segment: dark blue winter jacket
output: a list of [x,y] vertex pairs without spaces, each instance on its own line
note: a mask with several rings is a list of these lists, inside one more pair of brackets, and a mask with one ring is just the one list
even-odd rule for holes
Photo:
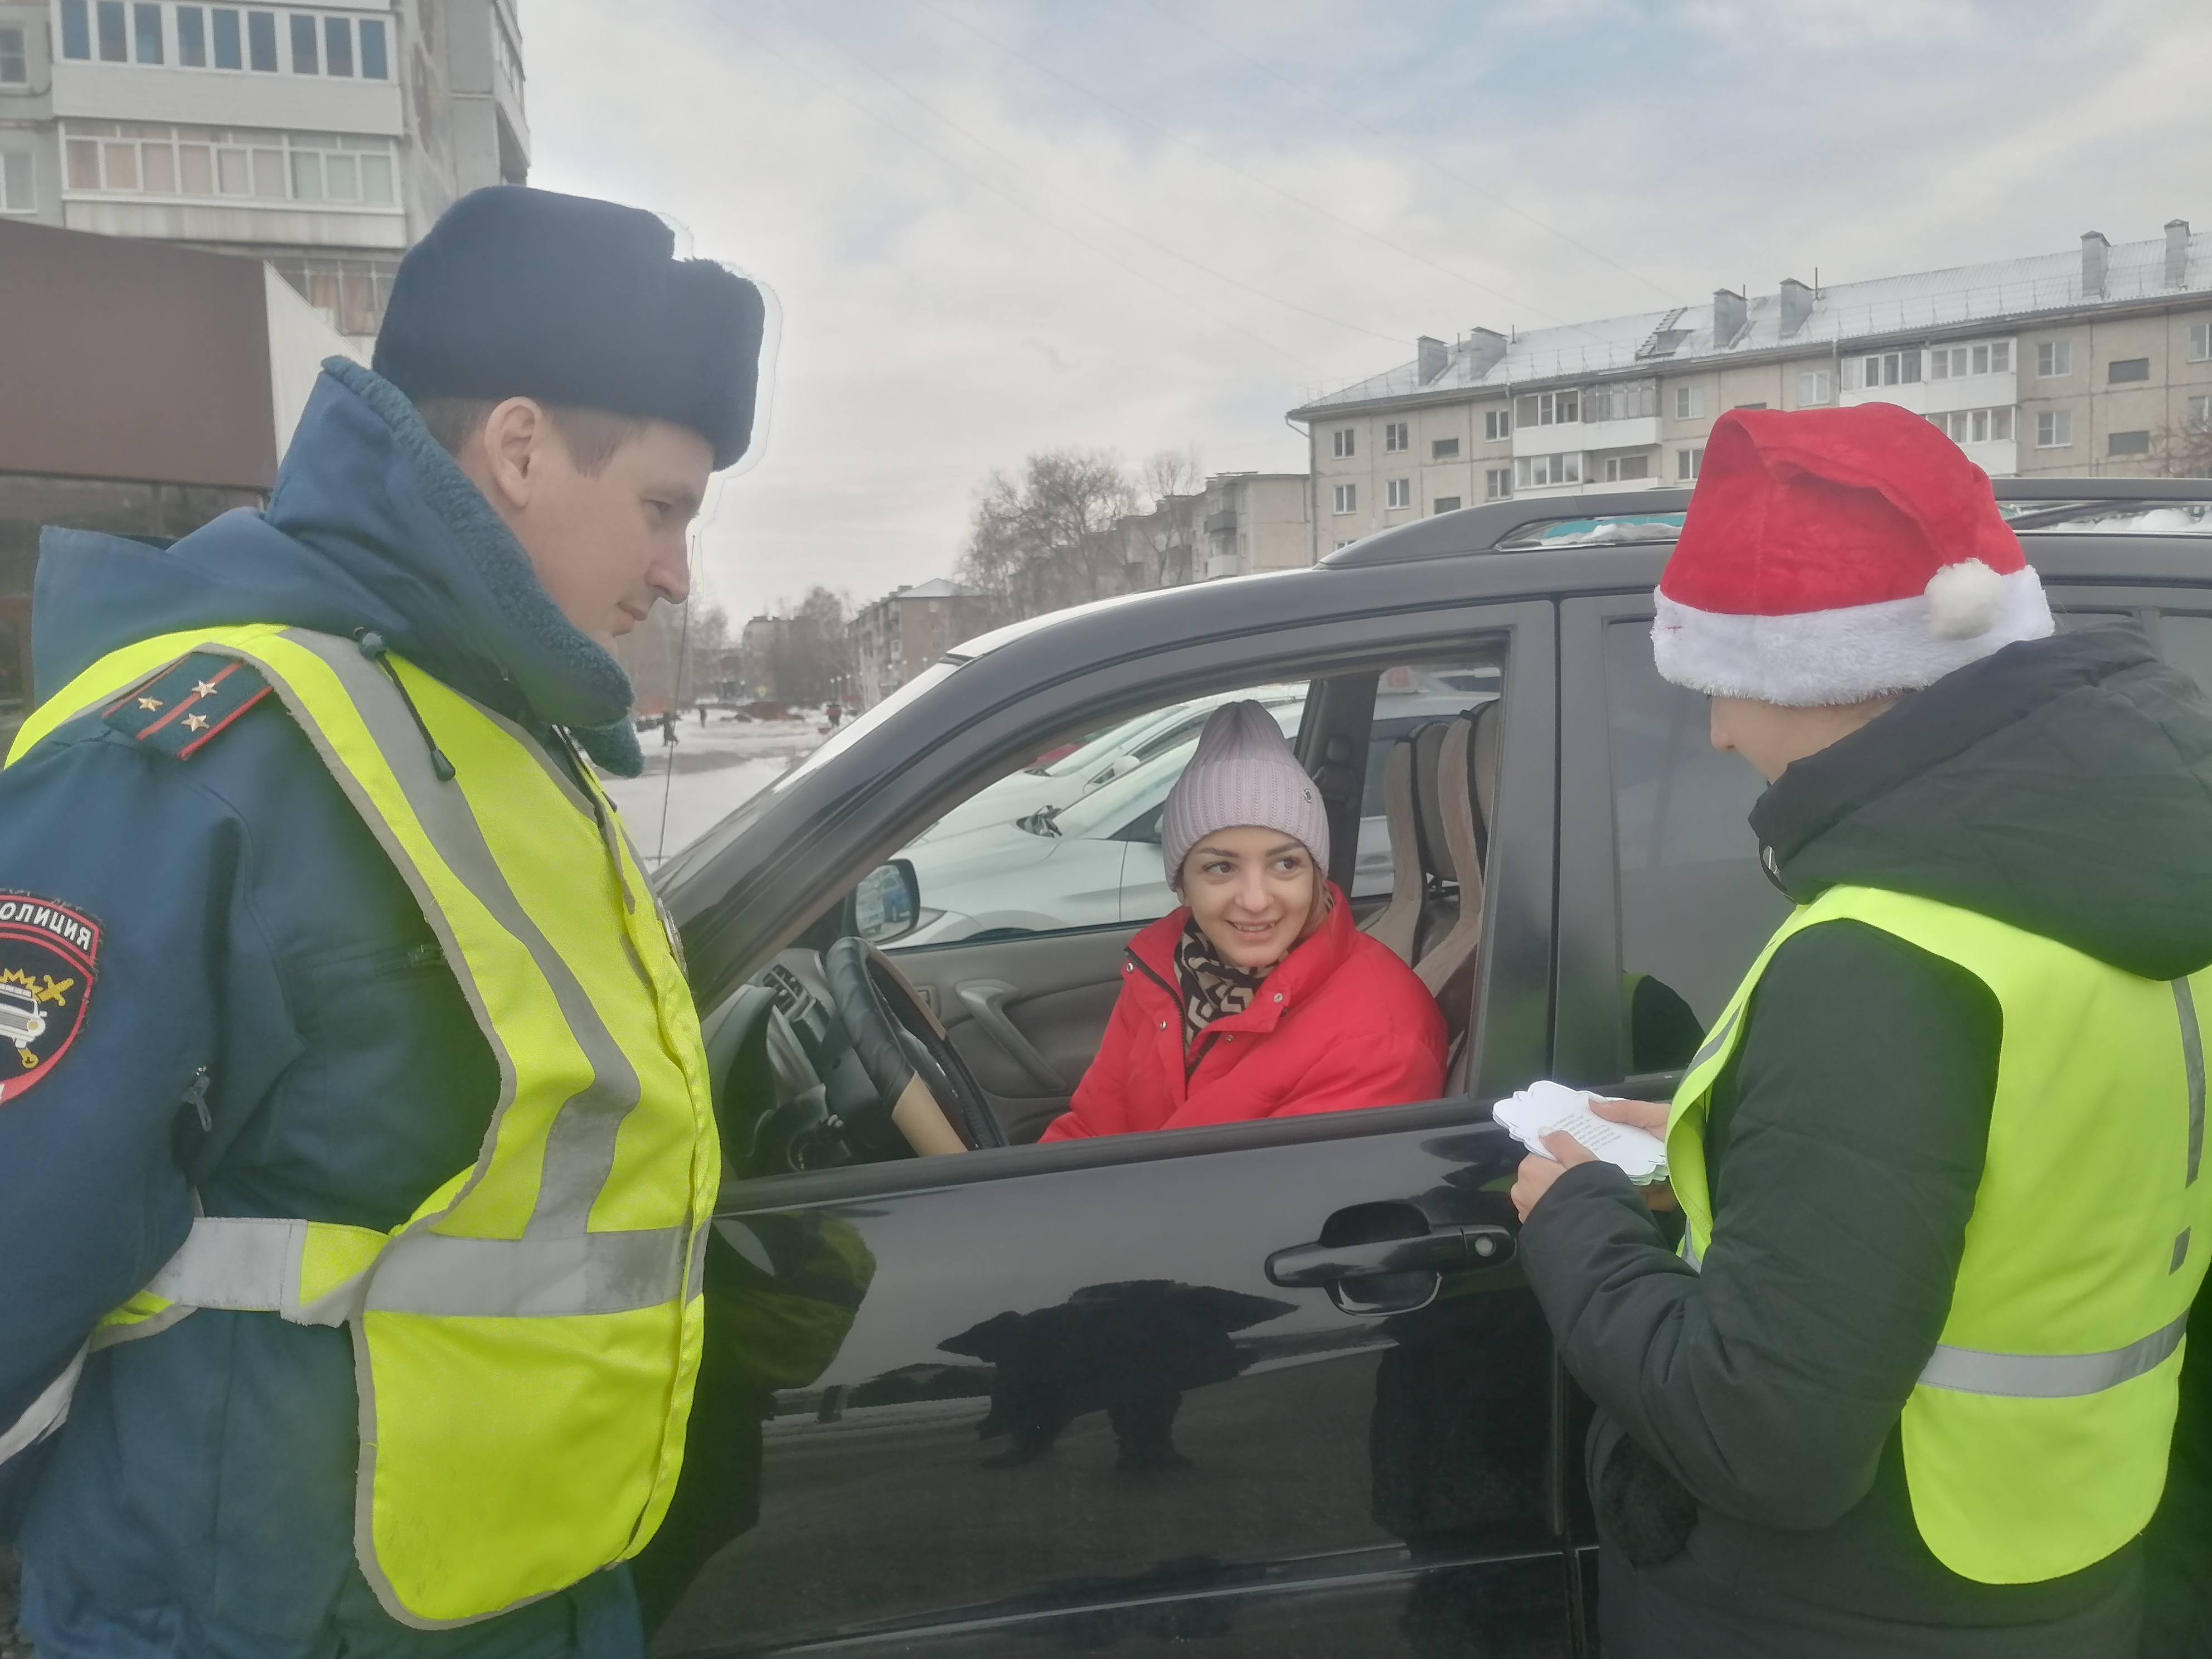
[[[0,1428],[14,1421],[71,1361],[96,1320],[140,1288],[184,1240],[196,1200],[209,1214],[307,1218],[388,1230],[475,1156],[498,1091],[495,1066],[416,902],[289,716],[268,697],[185,760],[82,715],[0,775],[0,890],[62,904],[99,926],[99,951],[77,1036],[48,1073],[0,1109]],[[624,1656],[639,1646],[625,1573],[601,1573],[568,1594],[462,1632],[411,1632],[380,1610],[352,1559],[356,1401],[348,1332],[289,1325],[270,1314],[199,1311],[161,1334],[92,1354],[62,1430],[0,1474],[21,1530],[26,1627],[43,1659],[370,1655]],[[549,738],[550,726],[584,729],[611,765],[632,758],[627,679],[611,656],[560,617],[505,527],[387,382],[335,359],[311,400],[264,513],[232,512],[166,550],[88,532],[48,532],[37,580],[34,658],[42,696],[118,646],[194,625],[276,621],[349,635],[371,629],[427,671]]]

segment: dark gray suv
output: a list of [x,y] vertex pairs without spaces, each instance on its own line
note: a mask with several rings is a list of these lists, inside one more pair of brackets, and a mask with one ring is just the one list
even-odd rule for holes
[[[1650,662],[1650,599],[1687,496],[1656,491],[1507,502],[1429,519],[1350,545],[1313,569],[1132,596],[1012,628],[963,647],[827,744],[672,864],[661,878],[705,1018],[730,1170],[709,1261],[709,1339],[684,1476],[669,1523],[638,1564],[659,1653],[1012,1656],[1077,1650],[1306,1657],[1594,1652],[1592,1534],[1579,1466],[1586,1404],[1560,1368],[1513,1260],[1512,1142],[1488,1121],[1488,1103],[1540,1077],[1660,1097],[1786,906],[1761,875],[1745,817],[1759,786],[1747,765],[1708,748],[1703,700],[1658,681]],[[1328,804],[1341,882],[1364,914],[1410,896],[1418,938],[1480,913],[1476,963],[1441,994],[1455,1048],[1447,1099],[1074,1144],[1031,1145],[1089,1064],[1118,991],[1125,943],[1161,909],[1156,814],[1074,813],[1097,845],[1051,846],[1055,814],[1007,836],[1030,890],[1055,867],[1089,885],[1070,922],[901,948],[933,915],[929,883],[899,849],[994,780],[1149,708],[1285,683],[1305,687],[1294,744]],[[2065,628],[2139,624],[2172,662],[2212,683],[2212,485],[2043,480],[1996,484]],[[1468,799],[1440,798],[1432,735],[1488,727]],[[1396,744],[1423,758],[1411,811],[1391,811],[1381,788]],[[1440,856],[1438,823],[1472,817],[1479,871]]]

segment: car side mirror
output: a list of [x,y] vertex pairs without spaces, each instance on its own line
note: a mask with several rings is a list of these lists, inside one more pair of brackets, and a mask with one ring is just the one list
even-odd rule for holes
[[850,932],[873,945],[887,944],[913,931],[919,921],[921,908],[917,875],[911,860],[895,858],[867,872],[857,884],[850,901]]

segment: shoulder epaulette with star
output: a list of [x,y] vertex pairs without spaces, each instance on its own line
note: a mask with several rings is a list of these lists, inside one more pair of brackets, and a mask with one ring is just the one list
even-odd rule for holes
[[112,729],[179,760],[188,759],[270,694],[271,688],[256,667],[236,658],[202,652],[182,658],[147,679],[106,709],[104,721]]

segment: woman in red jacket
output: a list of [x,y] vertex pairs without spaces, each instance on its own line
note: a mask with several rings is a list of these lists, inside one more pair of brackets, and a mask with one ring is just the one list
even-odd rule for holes
[[1445,1024],[1425,986],[1390,950],[1356,930],[1344,894],[1326,878],[1330,834],[1317,791],[1287,746],[1273,716],[1256,702],[1224,705],[1212,714],[1162,815],[1162,849],[1171,882],[1186,905],[1141,931],[1129,945],[1122,988],[1100,1052],[1045,1141],[1426,1100],[1442,1093],[1446,1052]]

